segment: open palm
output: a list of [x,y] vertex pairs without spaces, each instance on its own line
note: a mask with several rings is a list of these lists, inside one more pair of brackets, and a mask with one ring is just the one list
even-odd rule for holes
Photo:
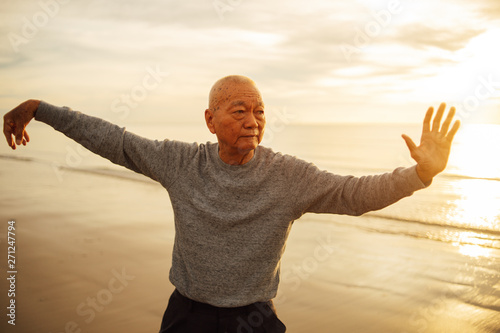
[[427,184],[432,178],[445,169],[448,159],[453,139],[460,125],[460,121],[455,121],[451,129],[449,129],[455,113],[455,107],[451,108],[442,126],[441,121],[447,104],[442,103],[438,109],[431,126],[431,121],[434,111],[433,107],[429,108],[424,118],[422,134],[419,147],[416,145],[411,138],[404,134],[402,136],[406,143],[410,151],[411,156],[417,163],[417,172],[422,181]]

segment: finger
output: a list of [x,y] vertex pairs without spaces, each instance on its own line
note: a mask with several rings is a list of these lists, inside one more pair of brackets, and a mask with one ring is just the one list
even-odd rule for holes
[[439,130],[441,122],[442,117],[446,107],[446,105],[445,103],[441,103],[441,104],[439,107],[434,119],[432,129],[433,132],[439,132]]
[[417,148],[417,146],[416,145],[410,137],[404,134],[402,136],[403,140],[404,139],[407,146],[410,151],[411,155]]
[[12,136],[13,132],[12,127],[9,121],[5,120],[4,121],[4,129],[3,131],[7,141],[8,145],[13,149],[15,149],[15,145]]
[[29,142],[30,140],[30,138],[26,130],[24,132],[24,138],[26,142]]
[[455,107],[451,107],[451,108],[441,128],[441,131],[443,135],[446,135],[448,131],[448,129],[455,114]]
[[21,145],[24,135],[24,126],[21,124],[17,124],[14,129],[16,142],[17,145]]
[[446,138],[450,143],[451,144],[454,138],[454,137],[458,130],[460,126],[460,122],[458,119],[454,124],[452,128],[447,135]]
[[423,132],[429,132],[430,130],[430,122],[432,118],[433,112],[434,111],[433,107],[429,107],[424,118],[423,125]]

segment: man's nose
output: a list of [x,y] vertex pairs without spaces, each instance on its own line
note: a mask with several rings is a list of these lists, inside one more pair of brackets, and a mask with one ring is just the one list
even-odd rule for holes
[[244,126],[246,128],[258,128],[258,123],[256,118],[253,112],[250,112],[245,119]]

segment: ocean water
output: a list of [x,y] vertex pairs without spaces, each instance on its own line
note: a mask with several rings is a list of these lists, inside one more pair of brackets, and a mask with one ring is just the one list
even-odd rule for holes
[[[417,193],[409,200],[404,200],[382,210],[364,215],[373,219],[367,227],[382,233],[406,233],[411,236],[456,244],[460,246],[465,255],[476,256],[485,256],[500,249],[500,152],[500,125],[485,125],[475,124],[462,126],[455,139],[447,168],[443,173],[436,177],[430,187]],[[314,163],[319,167],[339,174],[351,174],[357,176],[387,172],[399,166],[407,167],[414,164],[400,134],[407,133],[418,143],[420,132],[420,125],[396,124],[289,124],[274,128],[268,128],[262,144],[281,152],[295,156]],[[27,163],[40,163],[52,166],[54,182],[62,182],[68,170],[93,173],[132,180],[150,182],[147,178],[124,169],[94,155],[44,124],[36,123],[29,128],[32,139],[28,146],[12,152],[5,144],[0,147],[0,159],[13,159]],[[203,124],[177,124],[173,125],[136,126],[127,129],[144,136],[159,139],[167,138],[191,142],[215,141],[215,137],[211,135]]]
[[[424,291],[433,295],[415,304],[403,303],[409,308],[401,313],[402,320],[409,328],[397,332],[498,332],[500,328],[500,153],[500,125],[464,125],[456,136],[447,169],[434,180],[431,186],[382,210],[365,214],[362,218],[306,214],[301,220],[300,233],[308,229],[333,230],[343,248],[331,263],[324,263],[325,275],[316,279],[316,287],[303,286],[302,290],[334,285],[379,290],[390,290],[395,295],[404,294],[406,299],[419,300],[419,290],[407,290],[397,285],[379,285],[379,279],[368,280],[364,277],[342,277],[343,269],[338,268],[344,252],[349,252],[344,266],[351,266],[354,260],[362,263],[355,269],[380,274],[391,274],[395,271],[409,279],[425,275],[424,284],[430,281],[447,284],[438,290]],[[404,124],[284,124],[268,128],[262,144],[281,152],[315,163],[318,167],[340,174],[351,174],[357,176],[387,172],[401,166],[406,167],[414,164],[400,134],[408,134],[418,143],[421,126]],[[50,166],[53,184],[63,182],[75,172],[92,175],[120,178],[125,182],[153,182],[147,178],[124,169],[92,154],[44,124],[34,123],[28,127],[32,143],[13,152],[5,145],[0,146],[0,161],[14,161],[36,169],[39,165]],[[175,125],[133,126],[127,129],[138,134],[155,139],[167,138],[191,142],[216,141],[203,124],[176,124]],[[406,251],[395,268],[392,262],[396,261],[384,250],[376,249],[367,244],[366,248],[355,248],[365,240],[357,234],[377,235],[379,239],[396,240],[393,244],[409,244],[417,249],[413,252],[402,246],[393,251]],[[439,328],[430,329],[430,325],[440,324],[436,318],[443,316],[445,323],[452,323],[454,315],[468,318],[474,328],[469,330],[443,330]],[[290,268],[284,263],[282,284],[286,295],[290,295],[286,288],[294,285]],[[432,252],[442,248],[453,249],[453,254]],[[313,253],[316,245],[310,243],[305,252]],[[372,332],[394,331],[384,326]],[[0,172],[6,174],[5,163],[0,163]],[[411,258],[421,252],[427,253],[420,258]],[[415,261],[405,265],[406,256]],[[450,298],[443,290],[454,291]],[[387,279],[385,284],[394,284],[394,279]],[[9,197],[8,191],[2,191],[2,197]],[[391,313],[401,310],[395,305]],[[292,232],[292,238],[303,237]],[[297,260],[307,262],[308,256]],[[436,262],[432,261],[432,256],[440,259]],[[333,224],[337,229],[326,229]],[[335,318],[336,322],[342,322],[342,318]],[[0,204],[3,210],[9,207]],[[295,242],[295,249],[301,245]]]
[[[412,236],[457,244],[465,254],[473,256],[487,256],[491,250],[500,250],[500,155],[497,148],[500,144],[500,125],[465,125],[456,136],[447,168],[444,172],[434,179],[433,184],[428,188],[418,192],[409,200],[404,200],[382,210],[366,214],[366,216],[376,218],[376,223],[370,223],[370,228],[383,232],[407,233]],[[278,150],[287,152],[313,162],[321,168],[340,174],[352,174],[357,176],[387,172],[399,166],[410,166],[415,163],[410,157],[405,144],[401,138],[401,133],[407,133],[417,143],[420,135],[420,125],[367,125],[330,125],[298,126],[285,130],[282,137],[277,137],[269,144]]]

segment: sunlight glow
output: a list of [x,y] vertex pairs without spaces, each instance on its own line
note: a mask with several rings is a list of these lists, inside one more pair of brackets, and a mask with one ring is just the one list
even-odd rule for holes
[[459,236],[458,241],[454,245],[458,247],[461,254],[476,258],[481,257],[489,257],[491,253],[491,249],[487,247],[490,244],[485,244],[484,240],[482,240],[481,234],[470,232],[462,232]]
[[443,239],[448,242],[449,242],[455,246],[461,254],[476,258],[483,257],[488,257],[492,254],[492,250],[498,246],[490,237],[483,233],[474,232],[470,231],[458,231],[446,230],[443,236]]
[[495,179],[500,180],[500,154],[498,150],[500,146],[500,126],[489,124],[476,124],[463,126],[458,133],[450,157],[449,164],[459,166],[460,170],[451,171],[458,174],[476,178]]
[[456,192],[461,197],[452,203],[457,207],[450,212],[450,218],[457,221],[465,226],[469,228],[481,228],[500,231],[500,197],[493,195],[498,192],[499,183],[485,180],[466,179],[452,183]]
[[[500,231],[500,154],[496,151],[500,144],[500,126],[494,125],[475,124],[464,126],[457,135],[450,158],[449,166],[454,166],[447,171],[449,175],[455,176],[459,178],[450,183],[457,198],[447,203],[452,207],[447,214],[447,219],[466,228],[476,230],[483,230]],[[490,238],[475,232],[459,232],[449,234],[449,239],[458,249],[460,253],[472,257],[489,257],[491,250],[498,244],[492,244]]]
[[465,245],[458,245],[460,254],[467,255],[467,256],[476,258],[483,257],[489,257],[491,252],[491,249],[485,248],[478,245],[473,245],[467,244]]
[[[427,53],[430,59],[442,59],[442,62],[430,63],[426,66],[426,70],[431,70],[434,74],[428,80],[424,80],[419,88],[425,92],[425,96],[434,96],[438,98],[454,99],[461,102],[470,97],[476,96],[477,87],[481,85],[481,79],[490,76],[495,83],[500,74],[498,67],[498,59],[500,55],[500,49],[496,47],[497,41],[500,37],[500,29],[492,28],[471,39],[465,47],[453,52],[449,50],[435,48],[429,49]],[[499,105],[494,98],[498,98],[498,91],[493,93],[491,93],[484,99],[478,100],[483,105],[490,101]]]

